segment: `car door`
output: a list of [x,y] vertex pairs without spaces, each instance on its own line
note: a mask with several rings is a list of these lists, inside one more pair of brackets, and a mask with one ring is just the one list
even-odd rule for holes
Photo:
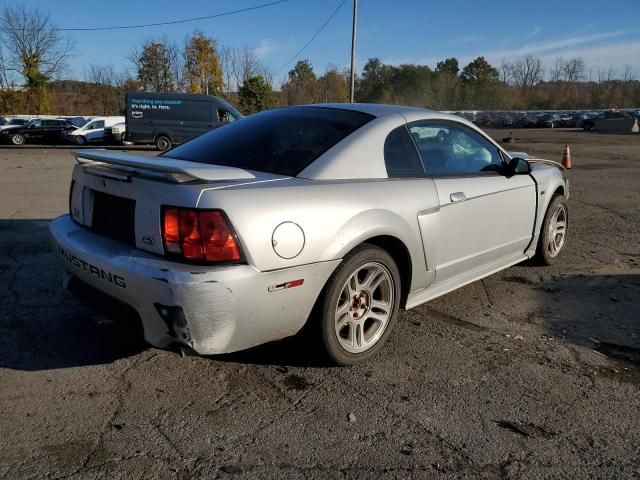
[[[524,257],[524,252],[532,238],[536,207],[536,192],[534,180],[528,175],[515,175],[508,177],[503,174],[505,163],[504,155],[496,145],[476,130],[455,121],[426,120],[410,123],[408,127],[420,153],[427,174],[433,181],[437,190],[439,205],[438,233],[424,231],[423,238],[429,239],[430,243],[425,245],[425,254],[435,265],[437,283],[445,282],[461,275],[493,265],[498,267]],[[429,227],[421,221],[421,229]]]
[[104,136],[105,120],[98,120],[93,122],[88,126],[86,130],[85,136],[89,142],[102,140]]
[[433,179],[427,177],[415,143],[412,140],[407,126],[403,125],[391,131],[386,138],[384,146],[384,158],[388,177],[397,181],[407,181],[407,187],[402,190],[407,192],[406,203],[416,209],[409,214],[415,216],[410,221],[418,223],[425,251],[430,253],[424,257],[425,262],[422,267],[416,264],[412,265],[418,274],[415,278],[420,278],[421,283],[413,286],[417,288],[425,287],[434,283],[436,271],[431,254],[436,246],[434,241],[439,230],[439,201],[437,191]]
[[44,120],[36,120],[30,124],[29,127],[24,130],[25,137],[33,141],[39,141],[43,139],[45,131]]
[[43,136],[44,140],[48,143],[57,143],[61,139],[62,127],[62,122],[59,120],[44,120],[44,129]]

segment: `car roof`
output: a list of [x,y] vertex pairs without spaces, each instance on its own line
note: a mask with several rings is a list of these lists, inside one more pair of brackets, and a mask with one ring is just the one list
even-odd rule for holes
[[328,103],[326,104],[311,104],[312,107],[341,109],[346,110],[356,111],[369,114],[378,117],[380,117],[391,114],[402,114],[410,112],[437,113],[433,110],[425,109],[417,107],[413,107],[400,105],[364,103]]

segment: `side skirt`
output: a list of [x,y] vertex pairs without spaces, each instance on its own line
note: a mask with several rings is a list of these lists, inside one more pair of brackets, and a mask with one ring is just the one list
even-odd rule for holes
[[500,261],[484,266],[439,284],[435,284],[423,289],[412,292],[408,295],[406,309],[413,308],[433,299],[443,295],[475,281],[479,280],[523,261],[527,260],[530,257],[524,254],[519,254]]

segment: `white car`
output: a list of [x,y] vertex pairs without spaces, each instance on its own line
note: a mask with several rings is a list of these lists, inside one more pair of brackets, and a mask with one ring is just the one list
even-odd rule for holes
[[125,140],[126,127],[126,123],[117,123],[117,124],[110,126],[105,127],[104,132],[104,138],[105,142],[115,144],[121,144],[127,146],[133,145],[135,143],[130,141]]
[[83,145],[94,142],[100,142],[104,140],[104,129],[125,121],[124,117],[120,116],[113,116],[109,117],[94,117],[85,125],[67,134],[66,139],[77,145]]
[[538,159],[525,159],[507,152],[472,123],[454,115],[397,105],[337,104],[283,108],[257,113],[195,138],[155,158],[95,150],[77,151],[70,196],[70,213],[53,220],[50,227],[54,249],[67,274],[134,308],[140,315],[146,340],[160,348],[175,343],[203,354],[232,352],[298,333],[310,318],[317,340],[333,361],[344,366],[368,359],[382,347],[391,330],[399,308],[412,308],[531,257],[548,266],[556,261],[566,242],[569,186],[560,165]]

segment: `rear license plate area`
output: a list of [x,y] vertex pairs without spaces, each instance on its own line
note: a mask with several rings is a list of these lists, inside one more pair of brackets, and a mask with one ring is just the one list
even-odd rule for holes
[[135,200],[120,197],[97,191],[92,191],[94,196],[91,229],[95,232],[126,243],[135,246],[135,208],[136,204]]

